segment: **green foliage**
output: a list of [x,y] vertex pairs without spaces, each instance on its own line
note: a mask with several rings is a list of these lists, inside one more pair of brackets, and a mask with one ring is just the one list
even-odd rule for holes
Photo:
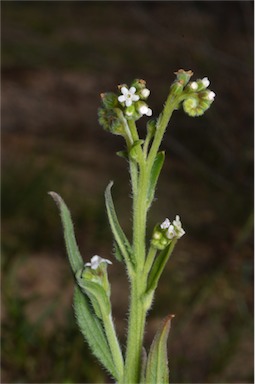
[[105,193],[105,200],[107,211],[109,221],[114,238],[116,243],[118,247],[118,250],[116,254],[119,261],[121,255],[123,259],[124,259],[129,266],[133,260],[132,259],[132,249],[130,244],[119,223],[114,206],[111,194],[111,189],[113,185],[113,182],[110,182],[107,187]]
[[153,384],[158,383],[165,384],[169,383],[169,371],[168,366],[167,345],[167,341],[171,323],[172,315],[170,315],[163,323],[156,335],[151,346],[148,357],[146,369],[145,380],[145,384]]
[[88,343],[91,349],[94,354],[103,365],[111,374],[113,377],[117,378],[117,372],[115,367],[109,350],[109,346],[101,323],[94,313],[89,302],[85,295],[83,295],[78,287],[76,286],[74,296],[74,309],[77,322],[82,333],[85,339]]
[[52,197],[56,203],[59,209],[62,223],[63,226],[65,242],[68,256],[71,267],[74,274],[83,267],[83,261],[78,248],[75,237],[71,216],[69,211],[66,205],[61,197],[57,193],[53,192],[48,192]]

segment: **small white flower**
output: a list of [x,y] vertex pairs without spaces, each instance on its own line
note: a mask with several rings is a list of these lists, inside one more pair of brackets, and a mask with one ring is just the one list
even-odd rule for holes
[[194,90],[197,90],[198,86],[197,82],[193,82],[190,84],[190,88]]
[[127,107],[131,106],[133,101],[138,101],[140,97],[139,96],[135,94],[136,90],[136,88],[132,86],[130,89],[127,89],[124,85],[122,88],[121,86],[121,91],[122,95],[119,96],[118,99],[121,102],[125,102],[126,106]]
[[210,91],[207,96],[208,100],[213,101],[216,95],[213,91]]
[[147,105],[143,105],[139,107],[139,112],[143,115],[151,116],[152,115],[152,111]]
[[172,239],[177,235],[175,231],[175,229],[173,225],[170,225],[168,228],[166,236],[171,240]]
[[202,80],[202,82],[205,88],[207,88],[209,86],[210,82],[208,78],[206,77],[205,76]]
[[150,90],[146,88],[145,88],[141,90],[141,95],[143,98],[147,98],[150,94]]
[[173,222],[174,228],[176,232],[177,237],[178,239],[184,235],[185,233],[185,232],[182,227],[182,223],[181,223],[179,215],[176,215],[176,217],[174,221]]
[[161,225],[160,224],[161,229],[165,229],[169,228],[169,227],[171,224],[169,219],[167,217]]
[[95,255],[91,258],[91,262],[85,263],[85,266],[88,266],[92,268],[90,269],[96,270],[99,266],[101,263],[105,263],[112,264],[112,262],[110,260],[99,257],[101,256]]

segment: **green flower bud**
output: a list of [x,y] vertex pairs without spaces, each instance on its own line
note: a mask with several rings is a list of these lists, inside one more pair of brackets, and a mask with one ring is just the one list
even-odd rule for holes
[[183,108],[184,110],[189,116],[194,117],[200,116],[204,114],[204,113],[210,106],[214,100],[215,94],[214,92],[207,90],[205,91],[199,92],[187,98],[183,103]]
[[177,77],[177,81],[178,81],[184,86],[188,83],[190,79],[193,74],[193,72],[189,70],[190,71],[186,71],[182,69],[181,69],[176,72],[175,73]]
[[108,109],[104,107],[98,109],[98,117],[100,125],[107,131],[117,135],[125,136],[125,132],[122,123],[118,117],[114,109]]
[[179,96],[183,91],[183,86],[182,82],[178,80],[179,81],[173,81],[175,82],[171,85],[170,90],[171,94],[173,94],[175,96]]
[[100,95],[102,100],[103,105],[108,109],[112,109],[118,106],[118,100],[117,95],[111,92],[106,92],[108,93],[103,93]]
[[167,238],[166,234],[166,230],[162,228],[161,227],[158,223],[154,228],[151,241],[151,245],[156,248],[156,249],[161,250],[165,249],[168,244],[170,243],[170,239]]

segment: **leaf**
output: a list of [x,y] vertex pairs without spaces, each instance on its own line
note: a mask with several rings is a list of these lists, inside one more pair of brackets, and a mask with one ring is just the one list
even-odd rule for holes
[[145,376],[147,360],[147,353],[145,347],[143,347],[142,350],[141,368],[140,380],[140,384],[145,384]]
[[84,337],[91,349],[93,353],[102,364],[110,373],[118,381],[118,376],[117,371],[113,362],[112,357],[108,343],[100,320],[95,315],[87,297],[83,294],[78,286],[76,285],[74,295],[74,309],[77,322],[82,333]]
[[115,240],[114,242],[113,249],[113,253],[116,259],[121,262],[123,259],[120,249],[117,243],[116,242]]
[[165,152],[163,151],[157,154],[151,169],[150,181],[148,190],[147,195],[147,204],[148,208],[149,208],[154,198],[155,192],[156,187],[159,176],[164,162],[165,156]]
[[130,244],[119,223],[114,206],[111,194],[111,188],[113,184],[112,180],[108,185],[105,192],[105,199],[108,217],[111,228],[112,231],[116,242],[119,248],[119,251],[118,256],[122,255],[122,260],[125,259],[127,263],[130,263],[132,254],[132,252]]
[[171,241],[171,242],[165,249],[161,251],[159,255],[156,258],[153,265],[148,278],[147,288],[146,295],[150,295],[156,288],[158,284],[159,279],[171,254],[172,253],[175,246],[177,240],[175,239]]
[[140,140],[136,140],[133,144],[129,151],[129,154],[130,158],[136,161],[138,157],[139,153],[139,147],[141,151],[141,144],[145,143],[144,142],[144,140],[138,139]]
[[167,346],[167,340],[170,329],[171,324],[171,320],[175,315],[169,315],[164,321],[162,325],[156,334],[150,349],[146,369],[145,383],[148,384],[157,384],[155,383],[165,384],[169,383],[169,371],[168,367]]
[[63,228],[64,234],[65,243],[69,260],[72,270],[74,274],[83,267],[83,260],[80,254],[76,241],[74,232],[73,225],[70,213],[65,203],[61,197],[57,193],[53,192],[49,192],[49,194],[53,198],[59,209]]

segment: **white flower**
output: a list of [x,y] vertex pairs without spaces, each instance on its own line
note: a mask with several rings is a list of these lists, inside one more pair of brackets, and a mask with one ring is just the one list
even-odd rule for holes
[[182,223],[181,223],[179,215],[176,215],[176,217],[174,221],[173,222],[174,228],[176,232],[177,237],[178,239],[184,235],[185,233],[185,232],[182,227]]
[[190,88],[194,90],[197,90],[198,86],[197,82],[193,82],[190,84]]
[[143,105],[139,107],[139,112],[143,115],[151,116],[152,115],[152,111],[147,105]]
[[175,231],[175,229],[173,225],[170,225],[168,228],[166,236],[171,240],[172,239],[177,235]]
[[207,77],[204,77],[202,80],[202,82],[205,88],[207,88],[209,86],[210,82]]
[[96,270],[99,266],[101,263],[105,263],[112,264],[112,262],[110,260],[99,257],[101,256],[95,255],[91,258],[91,262],[85,263],[85,266],[88,266],[92,268],[90,269]]
[[216,95],[213,91],[210,91],[207,96],[208,100],[213,101]]
[[141,90],[141,95],[143,98],[147,98],[150,94],[150,90],[146,88],[145,88]]
[[160,224],[161,229],[167,229],[171,224],[169,219],[167,217],[161,225]]
[[124,85],[122,88],[121,86],[121,91],[122,95],[119,96],[118,99],[121,102],[125,102],[126,106],[127,107],[131,106],[133,101],[138,101],[140,97],[139,96],[135,94],[136,90],[136,88],[132,86],[130,89],[127,89]]

